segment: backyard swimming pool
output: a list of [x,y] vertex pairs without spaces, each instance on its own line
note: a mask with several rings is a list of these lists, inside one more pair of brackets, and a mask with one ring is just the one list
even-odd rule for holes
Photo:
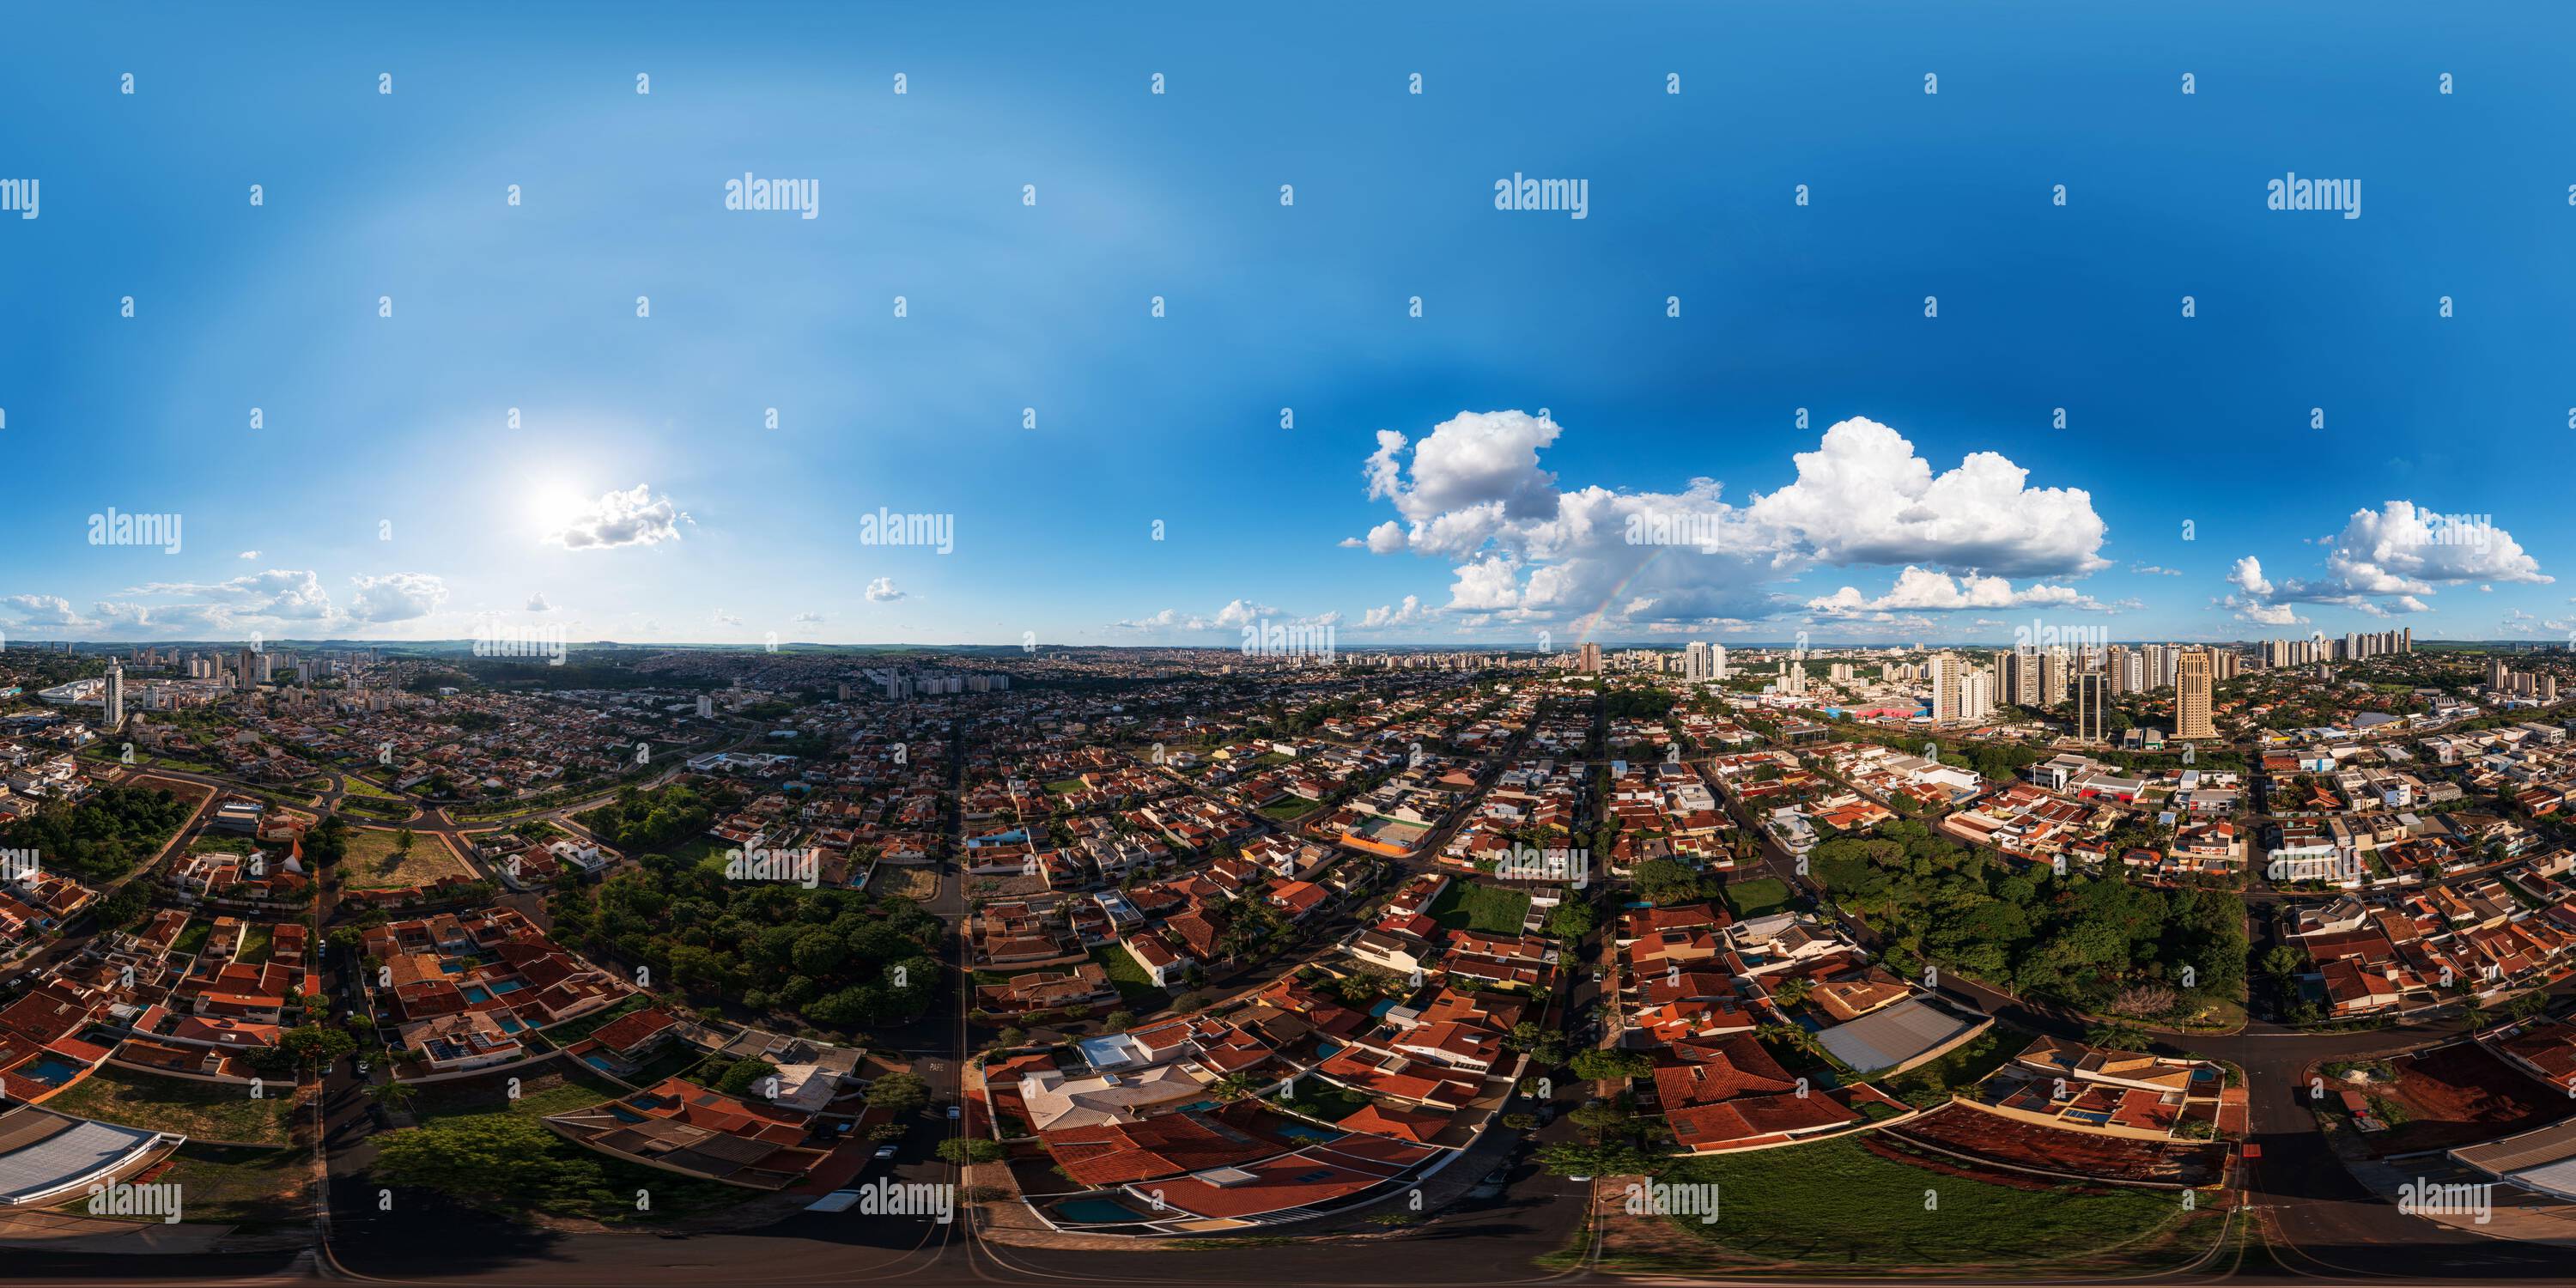
[[50,1086],[61,1086],[83,1071],[87,1066],[48,1052],[18,1072],[22,1076]]
[[1083,1197],[1060,1201],[1051,1208],[1052,1214],[1063,1221],[1086,1224],[1102,1224],[1140,1221],[1153,1219],[1150,1214],[1137,1211],[1121,1201],[1102,1197]]

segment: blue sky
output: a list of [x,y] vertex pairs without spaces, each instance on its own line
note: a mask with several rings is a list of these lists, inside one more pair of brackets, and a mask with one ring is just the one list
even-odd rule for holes
[[[855,6],[448,6],[434,22],[374,10],[12,12],[0,59],[0,177],[38,180],[38,218],[0,211],[0,441],[20,485],[0,514],[0,630],[14,638],[463,637],[481,623],[560,626],[579,640],[1234,644],[1246,618],[1328,618],[1345,648],[1380,642],[1990,640],[2039,623],[2126,638],[2239,638],[2412,626],[2419,638],[2567,637],[2576,525],[2540,478],[2574,430],[2575,93],[2550,57],[2572,24],[2555,6],[2233,6],[1404,6],[1249,21],[1185,5],[866,12]],[[2266,209],[2266,182],[2289,174],[2359,181],[2360,215]],[[727,178],[813,179],[819,217],[724,208]],[[1586,215],[1495,209],[1495,181],[1515,175],[1583,180]],[[950,552],[868,543],[860,514],[946,515]],[[182,547],[91,544],[91,515],[179,515]],[[1704,548],[1628,544],[1628,516],[1682,524]]]

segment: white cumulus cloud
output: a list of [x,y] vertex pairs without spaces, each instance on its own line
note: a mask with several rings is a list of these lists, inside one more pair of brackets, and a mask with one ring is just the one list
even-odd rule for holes
[[377,576],[361,575],[351,578],[355,591],[347,615],[357,621],[383,623],[417,619],[435,611],[448,599],[449,591],[441,578],[429,574],[405,572]]
[[571,549],[601,549],[635,545],[651,545],[679,539],[678,524],[689,519],[668,497],[653,498],[648,484],[639,484],[630,490],[609,492],[565,521],[563,526],[547,534],[544,541]]
[[1542,454],[1566,432],[1552,420],[1505,411],[1459,414],[1417,441],[1383,430],[1362,471],[1369,499],[1388,501],[1397,513],[1356,540],[1377,555],[1402,551],[1449,560],[1453,579],[1449,608],[1526,620],[1606,613],[1632,623],[1772,618],[1799,605],[1773,588],[1814,568],[1830,566],[1904,566],[1974,578],[2078,577],[2110,565],[2098,553],[2108,530],[2083,489],[2032,486],[2027,471],[1992,451],[1968,454],[1953,469],[1937,470],[1896,430],[1863,418],[1845,419],[1823,433],[1816,450],[1795,455],[1793,482],[1741,505],[1726,500],[1720,482],[1696,477],[1674,492],[1627,492],[1600,486],[1567,487],[1543,465]]
[[1956,578],[1930,569],[1908,566],[1904,568],[1887,594],[1871,600],[1855,587],[1844,586],[1832,595],[1808,600],[1808,609],[1829,615],[1899,611],[1945,611],[2030,607],[2057,607],[2100,611],[2105,606],[2067,586],[2035,584],[2016,590],[2005,577],[1968,575]]

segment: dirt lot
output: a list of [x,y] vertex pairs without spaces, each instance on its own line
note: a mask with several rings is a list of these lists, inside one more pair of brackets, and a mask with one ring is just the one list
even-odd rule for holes
[[343,861],[343,880],[346,888],[354,890],[403,888],[428,884],[446,875],[471,875],[472,869],[436,834],[416,833],[408,855],[397,851],[397,829],[356,828],[351,830]]
[[883,864],[874,869],[867,887],[869,893],[882,897],[899,897],[925,902],[937,896],[940,878],[936,868]]
[[2115,1181],[2211,1184],[2220,1179],[2226,1148],[2216,1143],[2154,1142],[2037,1125],[1955,1104],[1886,1130],[1902,1139],[1917,1140],[1957,1153],[1998,1163]]
[[2362,1135],[2361,1140],[2378,1156],[2474,1144],[2546,1125],[2576,1110],[2576,1102],[2527,1076],[2473,1042],[2460,1042],[2393,1060],[2395,1083],[2356,1085],[2328,1078],[2329,1094],[2348,1087],[2402,1108],[2407,1120],[2385,1132]]
[[142,773],[128,779],[127,785],[146,790],[167,790],[183,803],[201,804],[214,790],[204,785]]

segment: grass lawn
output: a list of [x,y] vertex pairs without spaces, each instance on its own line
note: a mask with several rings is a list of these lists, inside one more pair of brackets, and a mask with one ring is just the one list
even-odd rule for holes
[[200,951],[211,934],[212,920],[199,918],[190,921],[173,944],[172,953],[193,956]]
[[[1663,1179],[1720,1185],[1720,1220],[1706,1225],[1694,1217],[1669,1217],[1675,1226],[1747,1256],[1831,1265],[2011,1264],[2057,1260],[2111,1247],[2156,1231],[2184,1215],[2177,1195],[2137,1190],[2082,1193],[2072,1187],[2025,1189],[1921,1169],[1880,1157],[1850,1140],[1835,1140],[1794,1147],[1684,1160]],[[1928,1189],[1938,1208],[1926,1211]]]
[[539,1117],[585,1108],[627,1094],[624,1090],[587,1070],[560,1059],[542,1069],[521,1073],[519,1096],[511,1100],[506,1078],[423,1085],[409,1108],[423,1124],[436,1119],[491,1113],[509,1113]]
[[1924,1106],[1941,1103],[1952,1090],[1965,1091],[2027,1047],[2032,1039],[2028,1034],[1997,1023],[1967,1043],[1938,1058],[1894,1077],[1877,1080],[1875,1085],[1893,1097]]
[[396,850],[397,830],[370,828],[351,828],[341,868],[344,887],[355,890],[398,888],[425,885],[447,875],[471,876],[471,870],[435,835],[418,833],[407,856]]
[[1122,1007],[1143,1015],[1168,1004],[1169,996],[1148,977],[1130,955],[1117,945],[1109,944],[1093,948],[1090,955],[1093,961],[1101,965],[1120,994]]
[[1776,878],[1759,877],[1746,880],[1729,882],[1723,891],[1730,909],[1739,920],[1765,915],[1785,908],[1793,897],[1793,892],[1786,882]]
[[[206,1145],[191,1142],[180,1149],[153,1181],[180,1186],[182,1220],[190,1222],[219,1223],[257,1227],[285,1225],[309,1220],[310,1157],[304,1151]],[[88,1198],[85,1193],[58,1209],[87,1216]],[[159,1217],[108,1217],[139,1222],[158,1222]]]
[[652,1005],[651,999],[643,996],[633,996],[602,1010],[543,1030],[547,1037],[559,1046],[571,1046],[614,1020]]
[[1043,785],[1047,791],[1060,794],[1066,794],[1081,790],[1083,786],[1079,779],[1068,779],[1051,781]]
[[1297,1079],[1293,1095],[1276,1097],[1280,1104],[1307,1117],[1329,1123],[1336,1122],[1366,1107],[1370,1103],[1367,1098],[1331,1083],[1320,1077],[1308,1076]]
[[1322,802],[1291,796],[1259,808],[1259,813],[1275,821],[1286,822],[1302,818],[1320,808]]
[[1486,934],[1515,936],[1519,934],[1530,903],[1528,893],[1483,884],[1453,876],[1429,913],[1443,929],[1463,929]]
[[44,1109],[143,1129],[174,1132],[209,1141],[233,1141],[264,1144],[287,1144],[291,1139],[293,1085],[267,1085],[264,1098],[252,1099],[247,1086],[194,1082],[102,1066],[80,1082],[44,1101]]
[[266,963],[272,953],[273,929],[267,924],[253,923],[245,926],[240,944],[234,956],[234,961],[247,965],[258,965]]
[[393,801],[402,799],[398,794],[365,778],[352,774],[344,774],[345,796]]
[[[488,1170],[455,1171],[425,1182],[459,1201],[521,1224],[538,1214],[594,1219],[609,1225],[649,1227],[734,1208],[760,1197],[756,1191],[630,1164],[584,1148],[558,1137],[524,1112],[442,1116],[417,1127],[378,1136],[385,1141],[418,1132],[434,1133],[429,1139],[490,1139],[489,1131],[506,1130],[511,1149],[492,1165],[503,1169],[520,1162],[549,1181],[525,1201],[504,1200],[485,1188],[506,1189],[513,1177],[494,1185]],[[637,1211],[634,1200],[639,1191],[650,1193],[650,1210]]]
[[657,853],[698,866],[705,866],[712,860],[716,871],[721,872],[725,862],[725,852],[713,838],[701,834],[687,839],[677,844],[648,848],[635,853]]

